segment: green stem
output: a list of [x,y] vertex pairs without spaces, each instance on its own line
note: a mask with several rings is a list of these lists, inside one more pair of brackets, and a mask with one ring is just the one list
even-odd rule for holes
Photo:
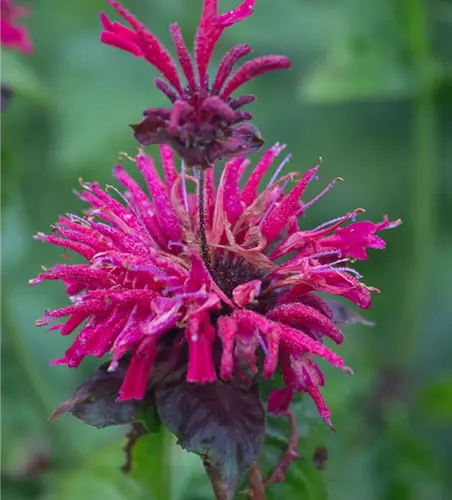
[[427,20],[423,0],[405,0],[405,15],[407,42],[419,83],[418,93],[415,97],[411,127],[411,140],[413,151],[413,169],[411,173],[410,246],[411,251],[406,282],[405,301],[402,317],[402,321],[397,333],[397,343],[394,350],[400,363],[401,352],[406,369],[409,365],[415,354],[421,332],[426,300],[430,286],[430,272],[433,259],[436,232],[435,228],[437,179],[438,157],[437,132],[437,117],[435,105],[436,84],[433,69],[433,57],[430,50]]
[[[42,422],[46,422],[49,418],[54,407],[53,398],[32,357],[23,339],[21,332],[18,328],[9,302],[3,293],[1,301],[2,319],[2,330],[8,339],[19,368],[25,377],[26,381],[26,385],[33,397],[39,410],[42,415]],[[63,467],[71,462],[72,458],[79,458],[79,453],[76,446],[75,447],[57,421],[55,422],[48,434],[56,454],[64,442],[64,453],[58,454],[59,460],[59,466]]]
[[38,406],[46,420],[47,420],[52,412],[53,406],[53,402],[51,394],[47,388],[46,384],[36,367],[36,365],[27,347],[24,342],[20,331],[17,326],[9,303],[3,293],[1,302],[2,306],[2,315],[3,331],[8,337],[12,349],[21,371],[24,375],[27,381],[27,385],[30,389],[35,399]]
[[412,359],[419,340],[425,309],[426,298],[429,291],[431,268],[433,261],[435,234],[434,222],[435,218],[435,196],[437,183],[436,172],[437,163],[436,132],[436,113],[433,98],[430,92],[424,90],[416,97],[412,128],[412,139],[414,155],[414,169],[412,177],[411,221],[411,239],[410,243],[411,255],[406,283],[405,303],[403,322],[399,331],[400,345],[395,347],[398,354],[405,352],[405,356],[408,362]]

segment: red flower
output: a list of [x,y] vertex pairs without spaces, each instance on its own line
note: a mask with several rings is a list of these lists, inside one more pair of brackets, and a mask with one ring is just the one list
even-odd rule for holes
[[33,46],[29,38],[27,29],[24,27],[17,24],[17,20],[28,13],[28,7],[15,5],[12,0],[0,0],[1,12],[1,26],[0,30],[1,42],[2,47],[7,48],[13,48],[25,53],[29,53],[33,51]]
[[225,29],[251,15],[255,0],[245,0],[236,8],[224,14],[218,14],[218,0],[205,0],[195,42],[195,62],[197,76],[179,26],[172,23],[170,30],[174,43],[178,60],[187,84],[183,85],[172,57],[151,32],[115,0],[108,1],[127,22],[131,29],[116,22],[111,22],[105,14],[100,14],[104,30],[101,35],[102,42],[130,52],[135,56],[144,58],[158,70],[164,79],[157,77],[154,84],[171,100],[171,108],[153,108],[144,111],[144,121],[132,126],[135,137],[142,145],[165,144],[172,146],[188,165],[209,167],[222,158],[230,158],[256,151],[262,146],[263,142],[257,128],[246,122],[252,119],[251,113],[239,109],[255,100],[251,94],[232,98],[233,93],[244,84],[258,75],[278,69],[288,68],[292,65],[286,57],[273,55],[258,57],[245,63],[233,74],[233,69],[236,63],[251,52],[251,48],[244,44],[237,45],[227,52],[220,64],[215,78],[210,80],[207,71],[215,46]]
[[119,164],[115,168],[115,176],[126,190],[119,201],[94,183],[82,183],[83,190],[78,196],[92,207],[84,218],[70,214],[60,219],[52,235],[38,234],[35,238],[75,251],[86,263],[58,264],[31,280],[32,285],[50,279],[64,282],[72,304],[61,309],[50,310],[36,323],[43,326],[58,318],[68,317],[67,321],[50,327],[67,335],[84,325],[64,357],[52,363],[77,367],[86,355],[103,356],[109,352],[112,357],[110,370],[114,371],[126,353],[131,353],[131,360],[120,393],[120,399],[143,398],[153,374],[153,365],[164,344],[169,373],[177,360],[187,360],[186,381],[203,384],[218,379],[229,380],[235,374],[250,381],[262,367],[262,377],[271,379],[279,366],[286,386],[270,396],[269,410],[278,413],[286,410],[295,391],[309,393],[322,416],[330,424],[330,413],[318,389],[325,383],[315,357],[325,358],[332,365],[347,371],[341,358],[323,344],[325,336],[340,344],[344,336],[336,325],[331,304],[318,296],[317,292],[345,297],[364,310],[371,305],[370,289],[359,281],[360,276],[350,265],[352,259],[365,256],[366,247],[383,247],[382,240],[374,235],[375,231],[397,226],[401,221],[374,225],[370,222],[346,224],[363,210],[357,210],[309,230],[300,230],[298,224],[305,211],[320,195],[307,204],[300,201],[306,187],[316,174],[317,166],[298,179],[291,192],[285,193],[286,184],[300,176],[297,172],[276,179],[288,158],[284,160],[267,186],[260,193],[258,187],[263,177],[284,147],[277,145],[267,151],[240,188],[239,183],[249,162],[244,156],[227,162],[217,186],[211,169],[205,172],[205,221],[210,262],[207,268],[200,256],[200,240],[197,196],[189,193],[186,183],[198,184],[200,174],[190,176],[176,171],[171,149],[164,145],[160,147],[165,177],[163,182],[150,158],[140,151],[135,161],[145,179],[150,194],[146,194]]

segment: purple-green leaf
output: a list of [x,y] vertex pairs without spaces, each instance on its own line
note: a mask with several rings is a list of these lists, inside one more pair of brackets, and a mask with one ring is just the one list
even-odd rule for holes
[[266,424],[265,411],[261,401],[257,385],[246,387],[218,381],[206,384],[195,384],[184,382],[164,385],[155,388],[157,410],[164,425],[177,436],[179,444],[185,449],[201,456],[218,499],[232,499],[235,491],[244,474],[257,458],[265,435]]
[[111,373],[107,371],[109,363],[105,363],[95,370],[91,377],[77,388],[73,395],[61,403],[55,410],[50,417],[50,422],[65,413],[71,413],[76,417],[88,424],[100,428],[116,425],[126,424],[132,422],[146,406],[147,402],[134,400],[119,402],[117,401],[119,389],[125,376],[126,367],[121,364],[115,371]]

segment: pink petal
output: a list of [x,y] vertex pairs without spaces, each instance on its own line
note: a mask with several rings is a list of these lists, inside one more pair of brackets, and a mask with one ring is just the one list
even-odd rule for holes
[[262,227],[262,233],[269,243],[273,241],[281,232],[288,222],[290,217],[295,214],[299,207],[300,198],[302,195],[308,184],[315,175],[319,167],[315,167],[308,171],[299,182],[277,207],[276,205],[266,219]]
[[343,342],[344,338],[343,334],[336,326],[333,322],[315,309],[306,305],[299,303],[287,303],[276,307],[266,315],[271,319],[296,327],[301,329],[305,326],[312,328],[329,337],[337,343],[339,344]]
[[[160,71],[165,78],[173,85],[180,94],[182,94],[182,89],[175,64],[167,50],[163,46],[156,37],[126,9],[118,2],[114,0],[108,0],[108,3],[126,20],[136,33],[136,43],[141,50],[143,57]],[[127,40],[122,33],[116,33],[118,37],[123,37],[124,43]]]
[[241,195],[241,201],[247,206],[251,205],[258,195],[258,190],[259,184],[266,172],[272,165],[273,161],[285,147],[278,144],[275,144],[272,148],[265,152],[265,153],[260,161],[253,171],[250,177],[243,188]]
[[165,145],[159,145],[160,153],[162,159],[162,163],[164,172],[168,195],[171,196],[172,188],[178,178],[178,173],[176,168],[174,162],[173,152],[171,148]]
[[142,400],[146,391],[149,378],[157,353],[156,342],[150,342],[152,339],[144,339],[143,342],[146,346],[146,354],[139,355],[137,351],[140,348],[135,348],[132,353],[131,361],[126,373],[126,375],[119,392],[120,395],[117,401],[123,401],[133,399]]
[[217,322],[217,327],[218,335],[222,342],[223,349],[222,353],[220,370],[221,378],[225,380],[230,380],[232,376],[234,364],[233,357],[237,332],[237,325],[234,319],[229,316],[221,316]]
[[247,62],[232,76],[225,86],[220,95],[221,99],[226,99],[238,88],[250,80],[262,74],[272,71],[282,69],[287,69],[291,67],[291,61],[287,58],[283,56],[273,55],[267,55],[269,56],[264,56],[253,59]]
[[233,291],[233,299],[236,305],[240,307],[244,307],[253,302],[257,296],[259,296],[261,290],[262,282],[259,280],[253,280],[242,285],[235,287]]
[[240,193],[238,184],[239,174],[239,170],[246,158],[240,157],[227,162],[225,168],[225,173],[223,203],[224,209],[227,215],[228,220],[233,228],[237,220],[243,212],[244,208],[240,200]]
[[225,55],[221,61],[217,74],[212,86],[213,89],[218,92],[220,91],[224,83],[230,74],[234,66],[239,60],[247,55],[251,52],[251,47],[245,44],[239,44],[228,51]]
[[189,349],[189,358],[186,382],[205,383],[212,382],[217,379],[212,356],[212,349],[216,334],[215,330],[209,321],[208,314],[196,316],[194,315],[189,318],[189,322],[186,331],[186,337]]
[[172,35],[178,58],[181,67],[187,80],[188,84],[191,89],[195,89],[196,85],[193,68],[191,57],[189,53],[182,34],[180,27],[176,24],[172,24],[170,27],[171,36]]
[[327,360],[332,366],[341,367],[344,365],[343,360],[329,349],[305,334],[299,330],[290,327],[286,325],[280,324],[279,328],[281,336],[281,344],[285,351],[289,353],[293,351],[295,353],[302,351],[308,351]]
[[402,224],[402,220],[398,219],[394,221],[390,221],[387,215],[385,215],[382,222],[377,224],[376,225],[376,231],[386,230],[395,228]]
[[286,413],[289,409],[291,402],[293,398],[294,392],[293,388],[289,387],[285,387],[280,389],[276,389],[271,392],[269,396],[267,411],[276,415],[281,415]]
[[315,404],[320,415],[330,427],[332,427],[331,416],[331,412],[326,405],[324,400],[318,388],[314,386],[310,386],[306,391],[311,397]]
[[168,237],[170,241],[180,241],[181,237],[181,229],[179,221],[174,209],[170,202],[169,198],[163,190],[161,181],[156,173],[151,158],[141,153],[136,157],[137,165],[145,177],[148,187],[154,201],[156,209],[156,215],[163,231]]

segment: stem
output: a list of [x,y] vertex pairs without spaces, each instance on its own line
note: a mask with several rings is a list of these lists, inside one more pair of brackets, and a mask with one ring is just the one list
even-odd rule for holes
[[234,497],[234,491],[231,487],[230,482],[226,480],[223,476],[220,468],[214,464],[208,459],[204,459],[203,462],[204,467],[208,475],[212,485],[216,500],[232,500]]
[[419,88],[414,103],[411,132],[414,170],[411,177],[411,239],[410,243],[411,253],[406,282],[405,301],[402,317],[402,323],[398,329],[397,340],[394,351],[400,364],[400,356],[402,352],[406,369],[412,361],[422,329],[422,323],[430,282],[430,267],[433,260],[436,230],[434,225],[436,208],[438,154],[437,135],[437,115],[435,107],[435,96],[436,88],[435,75],[432,71],[432,63],[433,57],[430,51],[427,24],[428,17],[424,11],[424,2],[420,0],[405,0],[406,30],[408,44],[419,81]]
[[13,352],[21,371],[25,375],[27,386],[30,388],[38,406],[46,420],[47,420],[52,412],[53,406],[53,402],[52,397],[47,387],[45,382],[36,368],[34,361],[22,338],[21,333],[16,324],[9,303],[3,293],[1,302],[2,306],[2,322],[4,326],[3,331],[8,337]]
[[[3,293],[1,302],[3,333],[7,335],[14,355],[20,370],[24,375],[26,380],[26,384],[35,400],[36,404],[42,415],[42,421],[44,422],[48,420],[53,410],[54,404],[51,392],[48,389],[45,381],[36,367],[35,362],[28,349],[17,326],[9,302]],[[59,461],[58,465],[63,468],[71,464],[72,459],[78,459],[80,455],[77,448],[68,437],[64,430],[57,422],[52,425],[52,431],[49,430],[48,436],[53,446],[55,455]],[[59,450],[64,442],[64,453],[60,454]]]
[[287,449],[275,469],[268,478],[264,481],[264,485],[267,486],[275,482],[282,482],[284,479],[286,471],[292,463],[300,457],[298,445],[298,431],[296,419],[294,413],[291,411],[287,411],[286,414],[290,421],[291,433],[289,440]]
[[206,227],[205,206],[205,172],[203,168],[198,169],[198,207],[199,221],[200,243],[200,250],[201,256],[210,274],[212,274],[212,268],[210,252],[207,239]]
[[251,467],[249,476],[250,478],[249,483],[250,481],[250,490],[247,492],[250,500],[266,500],[266,493],[261,471],[260,471],[258,463],[254,462]]
[[[430,290],[430,271],[433,261],[436,232],[435,224],[438,157],[438,120],[435,105],[436,86],[433,62],[434,58],[430,48],[428,28],[428,16],[425,10],[428,3],[423,0],[403,0],[403,26],[406,39],[407,48],[410,53],[412,67],[417,76],[419,85],[413,101],[413,112],[411,124],[411,141],[413,156],[413,170],[410,174],[410,184],[409,248],[408,262],[406,266],[405,286],[400,321],[394,334],[388,360],[388,349],[384,354],[381,370],[381,376],[369,410],[369,428],[373,430],[373,447],[377,441],[379,449],[376,468],[376,478],[380,485],[383,497],[388,498],[400,491],[400,475],[388,474],[387,470],[398,470],[401,455],[397,447],[393,442],[380,439],[388,427],[389,421],[393,435],[402,436],[406,435],[407,419],[400,421],[398,409],[402,404],[414,414],[412,391],[413,385],[410,375],[419,344],[425,310],[426,299]],[[408,422],[412,419],[410,413]],[[412,433],[417,431],[411,428]]]
[[129,431],[126,435],[127,441],[123,448],[126,456],[126,461],[121,468],[122,472],[126,474],[130,473],[132,469],[132,454],[133,448],[140,437],[148,433],[147,429],[142,423],[138,422],[132,423]]

